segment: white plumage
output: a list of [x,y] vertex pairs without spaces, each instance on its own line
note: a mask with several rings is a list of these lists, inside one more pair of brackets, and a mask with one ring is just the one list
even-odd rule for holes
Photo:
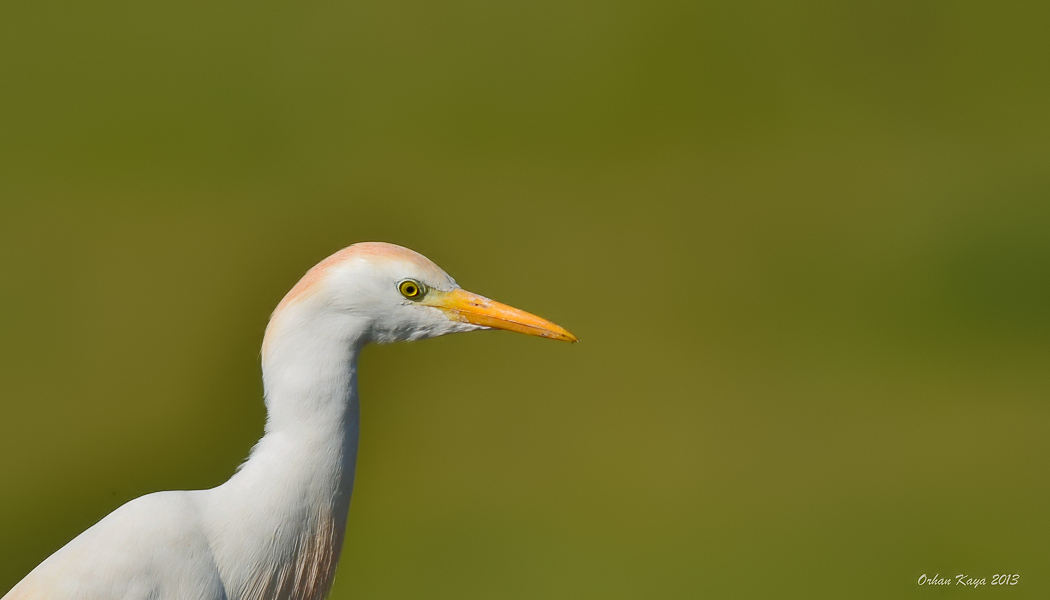
[[4,596],[2,600],[320,600],[329,592],[342,545],[353,486],[358,439],[359,411],[356,380],[357,356],[366,343],[412,340],[486,328],[498,328],[569,341],[577,338],[552,322],[461,290],[452,278],[424,256],[396,245],[364,242],[339,251],[310,270],[280,303],[269,322],[263,344],[262,362],[267,418],[265,433],[241,469],[225,483],[211,490],[158,492],[126,503],[50,556]]

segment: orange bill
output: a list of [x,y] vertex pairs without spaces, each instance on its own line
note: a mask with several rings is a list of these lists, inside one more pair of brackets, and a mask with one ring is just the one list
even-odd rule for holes
[[578,338],[557,324],[532,314],[461,289],[457,289],[450,292],[442,292],[432,291],[422,303],[444,310],[450,319],[470,323],[488,328],[501,329],[559,340],[577,342]]

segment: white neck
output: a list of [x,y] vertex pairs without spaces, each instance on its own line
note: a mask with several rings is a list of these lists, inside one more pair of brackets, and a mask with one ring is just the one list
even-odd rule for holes
[[[359,432],[359,409],[356,380],[357,357],[364,342],[363,328],[325,321],[299,307],[289,307],[274,317],[267,330],[263,353],[263,376],[268,416],[264,435],[238,473],[212,493],[219,497],[208,503],[215,517],[208,520],[223,533],[214,537],[229,547],[216,548],[216,557],[231,598],[250,600],[258,598],[321,600],[329,590],[342,545],[353,485]],[[255,557],[252,566],[242,564],[245,556]]]

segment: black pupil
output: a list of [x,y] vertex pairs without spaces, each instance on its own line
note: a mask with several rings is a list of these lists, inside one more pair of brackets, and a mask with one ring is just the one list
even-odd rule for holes
[[407,295],[415,295],[417,290],[416,290],[415,286],[414,286],[410,284],[405,286],[405,291]]

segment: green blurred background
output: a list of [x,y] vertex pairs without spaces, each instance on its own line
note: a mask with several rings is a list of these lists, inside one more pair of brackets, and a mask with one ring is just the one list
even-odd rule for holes
[[[369,349],[362,363],[363,439],[347,541],[332,598],[736,598],[1047,597],[1050,592],[1050,50],[1046,2],[528,2],[40,2],[0,3],[0,490],[0,592],[84,528],[134,496],[157,490],[204,488],[222,483],[246,455],[264,424],[257,350],[270,311],[306,268],[354,240],[387,240],[421,250],[469,288],[560,322],[584,339],[575,347],[497,332]],[[1015,588],[925,588],[915,583],[923,575],[1019,573]]]

